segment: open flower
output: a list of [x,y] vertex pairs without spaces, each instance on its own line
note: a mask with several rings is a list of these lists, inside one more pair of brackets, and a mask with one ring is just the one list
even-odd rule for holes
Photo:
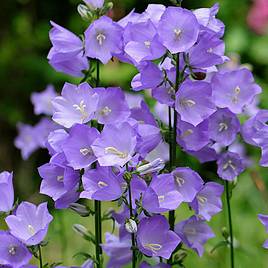
[[106,125],[101,133],[99,138],[96,139],[92,146],[94,153],[96,156],[100,165],[103,166],[110,166],[117,165],[122,166],[128,162],[132,158],[136,144],[136,135],[132,127],[128,123],[124,123],[118,126],[110,125]]
[[10,267],[17,268],[23,267],[24,265],[28,264],[32,257],[31,253],[29,251],[25,245],[20,241],[9,233],[10,232],[0,231],[0,264],[4,266]]
[[189,10],[178,7],[168,7],[163,14],[159,22],[158,29],[158,33],[160,37],[162,44],[172,53],[184,52],[193,46],[197,40],[199,31],[199,25],[197,20],[193,13]]
[[186,245],[191,248],[195,250],[198,254],[200,256],[202,256],[204,251],[204,245],[207,241],[209,239],[214,237],[215,236],[211,229],[206,223],[205,221],[200,219],[195,216],[192,216],[192,217],[186,220],[181,222],[175,226],[175,231]]
[[154,256],[162,257],[168,260],[172,253],[179,244],[181,240],[174,232],[169,230],[169,225],[165,217],[160,215],[156,215],[149,218],[143,218],[140,222],[138,226],[137,239],[137,244],[140,251],[144,254],[148,256]]
[[62,92],[61,96],[55,98],[52,102],[54,109],[54,113],[52,119],[57,123],[67,128],[69,128],[75,124],[80,122],[80,124],[89,122],[94,116],[96,110],[98,99],[98,95],[92,91],[91,87],[87,83],[83,83],[77,86],[69,83],[65,83]]
[[41,243],[44,239],[47,233],[49,225],[53,218],[49,212],[47,208],[47,203],[43,203],[37,206],[28,202],[22,202],[18,207],[15,215],[8,216],[5,220],[10,230],[10,233],[17,238],[27,245],[31,246],[32,245],[36,245]]

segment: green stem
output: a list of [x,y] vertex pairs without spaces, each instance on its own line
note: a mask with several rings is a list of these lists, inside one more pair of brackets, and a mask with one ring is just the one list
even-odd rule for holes
[[[170,134],[169,139],[170,137],[169,144],[170,165],[170,171],[171,173],[173,169],[175,165],[176,167],[176,159],[177,157],[176,152],[177,144],[176,140],[177,132],[177,113],[175,109],[176,108],[173,108],[173,112],[174,116],[173,121],[173,128],[172,126],[171,109],[169,106],[169,128]],[[178,91],[180,83],[180,77],[179,62],[180,58],[179,57],[179,52],[176,56],[176,71],[175,92],[177,92]],[[170,229],[174,231],[175,223],[175,211],[173,210],[169,212],[169,221]],[[168,259],[168,264],[172,264],[173,256],[172,254],[169,260]]]
[[225,181],[225,186],[226,200],[227,204],[228,220],[229,227],[230,241],[229,240],[230,246],[230,262],[231,268],[234,268],[234,252],[233,239],[233,235],[232,218],[231,209],[230,198],[229,185],[228,181]]
[[[95,249],[97,264],[97,268],[101,268],[102,266],[102,256],[101,258],[102,253],[102,249],[100,245],[102,242],[102,228],[101,209],[101,202],[97,200],[94,201],[95,219],[95,233],[96,245]],[[100,63],[98,60],[96,63],[96,87],[99,87],[100,81]]]
[[[136,249],[135,234],[133,233],[131,233],[132,245],[132,268],[136,268],[136,264],[137,260],[136,255],[136,251],[135,247]],[[129,200],[130,217],[132,220],[133,218],[133,213],[132,200],[132,196],[130,183],[128,183]]]
[[39,255],[38,253],[39,261],[39,268],[43,268],[42,254],[41,245],[38,245],[38,249]]

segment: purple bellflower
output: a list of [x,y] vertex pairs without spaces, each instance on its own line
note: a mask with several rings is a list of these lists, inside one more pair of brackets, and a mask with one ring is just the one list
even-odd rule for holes
[[197,252],[199,256],[202,256],[204,252],[204,245],[207,241],[209,239],[214,237],[215,236],[211,229],[206,223],[205,221],[195,216],[192,216],[192,217],[186,220],[181,222],[175,226],[175,231],[186,245],[191,248],[195,250]]
[[[260,221],[264,226],[266,230],[267,233],[268,231],[268,215],[259,214],[258,217]],[[263,245],[264,248],[268,249],[268,240],[266,240]]]
[[49,225],[53,218],[49,212],[47,208],[47,203],[43,203],[38,206],[27,202],[22,202],[16,210],[16,214],[8,216],[5,220],[10,230],[10,233],[17,238],[27,245],[31,246],[32,245],[37,245],[43,241],[47,233]]
[[165,48],[159,40],[159,37],[157,33],[157,30],[150,19],[146,22],[142,22],[134,24],[130,24],[125,28],[124,35],[124,41],[126,44],[124,50],[128,56],[130,56],[135,62],[139,63],[145,60],[152,60],[160,58],[165,52]]
[[191,204],[191,207],[195,210],[196,214],[202,218],[203,218],[208,221],[210,220],[212,216],[218,213],[222,210],[222,204],[221,197],[224,190],[223,186],[217,183],[211,182],[207,182],[197,194],[195,198]]
[[121,123],[126,121],[130,115],[130,110],[127,103],[123,92],[120,88],[114,88],[116,87],[112,88],[95,88],[94,91],[99,97],[99,99],[96,111],[96,118],[100,124],[116,124]]
[[160,213],[165,212],[169,210],[174,210],[181,204],[183,200],[182,196],[179,191],[176,190],[173,177],[169,174],[163,174],[156,176],[154,176],[149,186],[145,192],[143,196],[142,201],[143,206],[148,212],[155,213]]
[[52,85],[48,85],[44,91],[40,92],[36,92],[32,93],[31,98],[31,102],[33,103],[34,107],[34,113],[37,115],[42,114],[49,115],[53,115],[52,103],[51,102],[57,95],[53,86]]
[[102,8],[104,4],[104,0],[82,0],[92,9],[98,9]]
[[50,65],[56,70],[74,76],[81,77],[84,75],[81,71],[86,70],[89,68],[88,60],[84,55],[83,41],[74,34],[68,30],[60,26],[53,22],[51,22],[53,27],[49,34],[50,39],[53,46],[49,52],[48,57]]
[[228,146],[234,142],[236,138],[237,133],[240,131],[240,123],[238,119],[235,114],[231,112],[226,108],[224,109],[220,109],[208,118],[209,124],[209,135],[211,139],[220,144],[224,146]]
[[209,120],[205,120],[201,123],[196,126],[178,119],[177,130],[177,142],[185,149],[183,150],[192,151],[198,151],[205,147],[209,142],[208,121]]
[[168,7],[163,14],[160,20],[158,27],[158,33],[160,37],[160,40],[165,47],[172,53],[184,52],[191,48],[197,40],[199,32],[199,26],[198,22],[196,18],[191,11],[178,7]]
[[187,80],[181,85],[180,89],[176,94],[176,99],[175,108],[181,117],[181,120],[189,123],[196,126],[216,111],[214,103],[212,101],[212,90],[210,84],[206,82],[200,81],[192,82],[194,81]]
[[197,9],[193,12],[197,19],[199,23],[202,27],[201,26],[201,30],[206,30],[208,29],[216,33],[221,37],[223,36],[225,27],[223,23],[218,19],[215,17],[217,14],[219,10],[219,4],[215,4],[213,7],[209,8],[203,8]]
[[128,123],[124,123],[118,126],[108,125],[107,124],[104,128],[99,138],[96,139],[92,146],[93,151],[97,158],[100,165],[103,166],[111,166],[115,165],[122,166],[128,162],[132,158],[136,144],[136,135],[132,127]]
[[25,245],[20,241],[9,233],[10,232],[0,231],[0,263],[1,267],[19,268],[23,267],[28,264],[32,257],[31,253],[29,251]]
[[52,159],[56,162],[52,162],[45,164],[38,168],[39,174],[43,180],[42,180],[40,188],[40,193],[50,196],[55,202],[55,207],[59,209],[66,208],[72,203],[78,200],[79,198],[78,188],[79,184],[79,172],[74,170],[70,166],[69,168],[63,160],[59,161],[56,159],[62,155],[54,155],[56,157]]
[[225,180],[232,181],[245,170],[245,165],[242,159],[239,154],[230,152],[226,152],[226,153],[221,154],[217,161],[218,168],[216,173],[220,176],[219,177]]
[[0,197],[1,195],[0,202],[0,212],[8,212],[12,210],[14,202],[14,198],[13,179],[13,173],[10,173],[6,171],[0,173]]
[[192,202],[196,195],[200,190],[203,184],[203,180],[202,179],[199,175],[198,173],[187,167],[179,167],[174,170],[171,174],[173,176],[174,182],[176,189],[181,195],[183,199],[184,202]]
[[95,58],[100,60],[101,62],[105,64],[111,59],[113,55],[121,53],[123,44],[122,41],[122,28],[118,24],[114,22],[107,16],[104,16],[99,19],[93,22],[85,32],[85,39],[86,55],[91,58]]
[[94,116],[97,106],[98,98],[98,94],[94,93],[90,86],[86,83],[83,83],[78,86],[67,83],[65,83],[62,92],[61,96],[55,98],[52,102],[54,109],[53,120],[57,123],[67,128],[69,128],[78,122],[80,124],[89,122]]
[[174,232],[169,230],[169,226],[168,222],[164,216],[160,215],[156,215],[149,218],[143,218],[140,222],[138,226],[137,239],[137,244],[140,251],[144,254],[148,256],[158,257],[162,257],[168,260],[172,253],[179,244],[181,240]]
[[83,176],[82,179],[84,190],[81,194],[79,198],[84,198],[103,201],[111,201],[120,198],[123,192],[122,187],[123,178],[119,175],[115,175],[111,167],[98,167],[97,169],[91,170],[87,170]]
[[212,81],[212,86],[213,92],[212,90],[213,99],[217,107],[222,108],[228,108],[232,112],[236,114],[242,113],[244,108],[252,102],[257,94],[260,94],[262,90],[258,85],[254,83],[254,79],[252,73],[247,69],[242,69],[238,70],[221,73],[217,73],[213,76]]
[[63,151],[68,162],[70,166],[76,170],[89,167],[92,163],[96,161],[96,158],[91,147],[93,143],[99,135],[99,131],[94,128],[89,127],[86,125],[75,124],[71,129],[68,137],[67,137],[62,145]]

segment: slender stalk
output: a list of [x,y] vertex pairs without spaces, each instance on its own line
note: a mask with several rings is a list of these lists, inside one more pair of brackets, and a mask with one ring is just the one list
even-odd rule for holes
[[228,181],[225,181],[225,186],[226,200],[227,204],[228,220],[229,227],[230,241],[229,240],[230,246],[230,262],[231,268],[234,268],[234,254],[233,237],[233,233],[232,220],[231,207],[230,200],[229,185]]
[[[136,248],[135,250],[136,245],[135,238],[135,234],[133,233],[131,233],[132,245],[132,268],[136,268],[136,264],[137,260],[136,255]],[[133,218],[133,213],[132,200],[131,187],[129,182],[128,185],[129,201],[130,217],[132,220]]]
[[[97,264],[97,268],[101,268],[102,267],[101,258],[102,253],[102,249],[100,245],[102,242],[102,228],[101,209],[101,202],[97,200],[94,201],[95,219],[95,233],[96,245],[95,249]],[[98,60],[96,63],[96,87],[99,87],[100,81],[100,63]]]
[[[171,109],[169,106],[169,132],[170,134],[169,139],[170,137],[169,144],[170,165],[170,173],[176,164],[176,159],[177,157],[176,152],[177,144],[176,140],[177,130],[177,113],[174,107],[173,110],[173,114],[174,116],[173,121],[173,125],[172,127]],[[176,56],[176,79],[174,87],[176,93],[178,91],[180,83],[180,79],[179,60],[179,52]],[[169,221],[170,229],[174,231],[175,223],[175,211],[173,210],[169,212]],[[172,254],[170,258],[168,261],[169,264],[172,264],[173,255]]]
[[43,268],[42,254],[41,245],[38,245],[38,249],[39,255],[38,253],[39,261],[39,268]]

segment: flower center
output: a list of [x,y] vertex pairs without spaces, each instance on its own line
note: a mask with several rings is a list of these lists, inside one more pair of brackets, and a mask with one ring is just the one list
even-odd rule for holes
[[240,87],[238,85],[234,90],[234,96],[232,98],[232,102],[236,104],[237,102],[238,104],[238,97],[241,91]]
[[81,100],[79,104],[74,104],[73,106],[76,110],[80,112],[82,116],[81,119],[83,120],[87,118],[88,116],[88,115],[85,109],[86,109],[86,105],[84,104],[84,100]]
[[226,170],[230,167],[234,172],[236,170],[236,166],[233,164],[232,160],[228,160],[223,167],[223,170]]
[[164,195],[160,195],[159,197],[158,195],[158,200],[160,203],[164,201],[165,200],[165,196]]
[[184,233],[188,235],[195,235],[197,233],[195,228],[190,227],[186,227],[185,229],[184,227]]
[[98,187],[101,188],[107,187],[108,185],[108,184],[102,181],[99,181],[98,183]]
[[102,46],[104,41],[105,41],[106,37],[103,33],[99,33],[96,37],[97,40],[100,46]]
[[193,130],[191,129],[187,129],[189,130],[184,131],[181,136],[182,140],[184,138],[186,138],[192,134],[193,134]]
[[144,245],[144,248],[146,248],[150,250],[154,253],[156,254],[162,247],[162,245],[154,243],[148,243]]
[[122,159],[127,157],[127,154],[123,152],[120,151],[114,147],[106,147],[105,149],[105,153],[108,154],[112,154],[119,157],[119,158],[123,158]]
[[185,107],[189,107],[189,108],[193,107],[196,103],[194,100],[188,99],[181,99],[180,102],[181,105]]
[[100,112],[100,113],[102,116],[106,116],[112,112],[112,110],[107,106],[105,106]]
[[57,175],[57,181],[59,182],[63,182],[64,176],[63,175],[59,175],[58,177]]
[[150,48],[151,46],[151,42],[149,41],[145,41],[144,44],[146,47],[146,48]]
[[83,156],[87,156],[88,154],[92,154],[92,149],[90,148],[82,148],[81,147],[80,152]]
[[185,182],[185,180],[181,177],[179,175],[175,174],[174,177],[176,184],[180,187],[182,187]]
[[29,224],[27,227],[28,231],[30,235],[34,235],[35,234],[35,230],[33,226]]
[[17,250],[17,246],[15,245],[10,245],[8,248],[8,253],[13,256],[15,255]]
[[177,41],[180,37],[182,32],[181,30],[176,28],[175,30],[174,28],[174,32],[175,38]]
[[204,204],[208,201],[206,197],[199,195],[197,197],[198,202],[202,204]]
[[222,122],[220,123],[219,124],[219,130],[218,128],[219,132],[227,131],[228,129],[228,125],[226,123]]

